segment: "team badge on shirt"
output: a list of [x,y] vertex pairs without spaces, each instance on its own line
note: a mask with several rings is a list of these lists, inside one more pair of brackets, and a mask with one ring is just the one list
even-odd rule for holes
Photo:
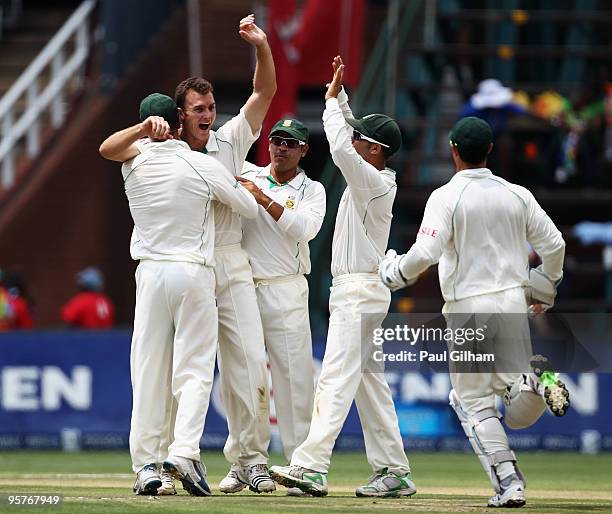
[[289,196],[286,201],[285,203],[285,207],[291,209],[293,209],[295,205],[295,196]]

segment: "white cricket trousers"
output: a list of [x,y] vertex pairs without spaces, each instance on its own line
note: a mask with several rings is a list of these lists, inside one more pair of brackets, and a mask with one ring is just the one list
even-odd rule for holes
[[257,296],[263,326],[265,343],[270,363],[275,411],[285,456],[290,462],[294,449],[305,440],[309,431],[314,399],[314,385],[312,343],[308,305],[308,283],[303,275],[255,280]]
[[[447,315],[448,327],[458,328],[464,318],[461,314],[476,314],[476,327],[494,322],[494,333],[495,362],[513,362],[510,366],[499,365],[492,371],[477,373],[458,372],[451,361],[449,367],[451,383],[460,400],[462,408],[470,416],[488,408],[495,409],[495,395],[503,395],[507,387],[511,385],[521,376],[521,372],[529,372],[529,362],[532,352],[530,335],[527,316],[527,307],[523,288],[518,287],[495,293],[475,296],[461,300],[445,303],[442,313]],[[499,314],[493,318],[489,318],[486,314]]]
[[263,332],[252,273],[247,254],[238,244],[215,248],[215,269],[219,327],[218,363],[221,379],[223,400],[227,417],[229,434],[224,449],[224,456],[233,467],[268,463],[267,449],[270,441],[269,396],[268,375]]
[[[308,438],[294,451],[291,463],[323,473],[328,471],[332,450],[354,399],[357,407],[363,431],[368,462],[375,472],[386,468],[401,475],[410,471],[409,463],[404,450],[391,393],[382,370],[373,360],[372,331],[380,326],[388,311],[390,300],[390,293],[377,274],[345,274],[334,278],[329,301],[330,315],[327,343],[321,374],[316,389],[313,414]],[[363,366],[372,369],[378,366],[380,373],[363,372]],[[370,334],[362,349],[362,334]],[[361,314],[375,314],[365,317]]]
[[136,271],[136,303],[130,362],[133,393],[133,404],[130,435],[130,449],[134,473],[138,472],[144,465],[157,462],[161,440],[167,436],[167,417],[171,402],[175,400],[177,408],[172,444],[168,455],[200,460],[199,442],[202,434],[214,377],[214,366],[217,343],[217,311],[214,298],[215,282],[212,268],[194,263],[142,260]]

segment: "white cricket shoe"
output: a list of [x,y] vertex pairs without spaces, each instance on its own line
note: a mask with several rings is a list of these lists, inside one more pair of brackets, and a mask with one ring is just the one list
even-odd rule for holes
[[232,468],[219,484],[220,491],[226,494],[230,493],[235,493],[241,491],[248,485],[239,479],[238,474],[236,470]]
[[514,479],[508,487],[503,488],[501,493],[497,494],[489,499],[488,504],[489,507],[513,508],[523,507],[526,503],[525,494],[525,484],[514,474]]
[[170,458],[163,463],[163,469],[173,477],[181,481],[184,489],[191,495],[198,496],[210,496],[212,493],[206,481],[207,475],[205,466],[199,461],[177,456]]
[[162,484],[156,464],[148,464],[139,470],[133,488],[134,493],[140,495],[158,495],[158,489]]
[[317,497],[326,496],[328,492],[327,473],[322,473],[299,466],[295,465],[289,465],[287,466],[272,466],[270,469],[270,474],[274,481],[288,488],[296,487],[305,492]]
[[161,485],[158,489],[158,495],[176,495],[177,493],[174,479],[167,471],[162,468],[159,474],[161,481]]
[[242,482],[248,484],[249,488],[252,492],[259,493],[265,492],[268,493],[274,492],[276,488],[275,484],[270,475],[266,464],[256,464],[242,467],[238,472],[238,479]]
[[403,475],[399,475],[388,471],[388,468],[385,468],[372,475],[366,484],[357,488],[355,494],[359,497],[395,497],[393,498],[413,496],[416,492],[416,486],[412,480],[412,476],[410,472]]

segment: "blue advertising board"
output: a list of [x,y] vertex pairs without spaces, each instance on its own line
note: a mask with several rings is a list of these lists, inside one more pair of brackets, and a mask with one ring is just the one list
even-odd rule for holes
[[[16,332],[0,334],[0,448],[127,448],[130,422],[131,396],[129,361],[131,331],[127,330],[87,332],[78,331]],[[534,448],[589,451],[612,450],[612,410],[606,392],[612,390],[612,374],[581,373],[564,376],[572,395],[572,410],[561,420],[547,414],[534,426],[522,431],[508,431],[513,446],[518,449]],[[387,372],[387,378],[395,401],[400,427],[406,447],[412,449],[462,449],[468,445],[453,411],[448,406],[449,378],[446,373],[404,372],[400,370]],[[227,429],[219,380],[216,376],[202,442],[204,448],[222,448],[227,435]],[[337,448],[359,448],[364,445],[358,416],[353,406],[337,442]],[[319,371],[324,352],[324,341],[314,343],[315,373]],[[275,424],[274,407],[271,406],[271,422]],[[274,435],[273,444],[278,444],[278,434]]]

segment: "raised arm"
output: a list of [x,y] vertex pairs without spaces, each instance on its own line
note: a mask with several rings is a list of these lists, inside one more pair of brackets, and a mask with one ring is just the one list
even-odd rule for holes
[[142,122],[117,132],[108,137],[100,146],[99,152],[102,157],[106,159],[118,162],[124,162],[136,156],[141,152],[137,141],[144,137],[149,137],[153,139],[162,140],[171,138],[170,129],[169,125],[162,117],[156,116],[152,116],[147,118]]
[[255,24],[253,13],[240,21],[239,30],[239,35],[256,49],[256,63],[253,81],[253,92],[245,104],[244,113],[254,135],[259,131],[277,88],[274,62],[265,32]]
[[[327,86],[325,97],[326,102],[323,117],[324,130],[329,143],[332,159],[339,168],[356,197],[362,197],[368,199],[379,194],[383,194],[389,187],[385,182],[379,170],[364,160],[357,152],[353,146],[351,138],[353,130],[345,121],[345,115],[352,114],[348,105],[348,98],[342,87],[344,68],[341,57],[337,56],[332,63],[334,75],[332,81]],[[339,105],[342,99],[343,106]]]

